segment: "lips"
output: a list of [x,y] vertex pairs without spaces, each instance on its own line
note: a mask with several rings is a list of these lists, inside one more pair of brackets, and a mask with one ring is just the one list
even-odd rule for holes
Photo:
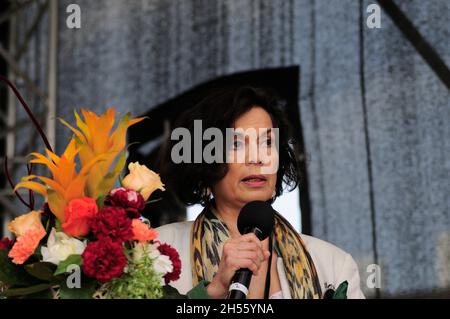
[[242,180],[242,182],[248,186],[253,187],[259,187],[264,186],[265,182],[266,184],[267,179],[265,176],[261,175],[251,175],[244,177]]
[[249,175],[242,179],[242,181],[265,181],[267,180],[265,176],[261,175]]

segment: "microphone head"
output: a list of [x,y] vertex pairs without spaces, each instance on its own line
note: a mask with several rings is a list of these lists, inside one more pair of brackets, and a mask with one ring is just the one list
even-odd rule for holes
[[260,234],[257,235],[261,241],[269,236],[273,229],[274,223],[274,211],[270,204],[264,201],[253,201],[248,203],[242,208],[238,217],[237,224],[239,231],[242,235],[252,231],[256,228],[260,229]]

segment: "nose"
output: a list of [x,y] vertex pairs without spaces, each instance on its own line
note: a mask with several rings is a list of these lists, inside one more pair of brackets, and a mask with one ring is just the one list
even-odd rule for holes
[[263,164],[261,159],[259,158],[259,154],[258,147],[255,143],[255,145],[251,144],[247,149],[247,163],[250,164],[262,165]]
[[262,161],[258,160],[257,161],[255,160],[251,160],[250,159],[249,164],[255,164],[262,165]]

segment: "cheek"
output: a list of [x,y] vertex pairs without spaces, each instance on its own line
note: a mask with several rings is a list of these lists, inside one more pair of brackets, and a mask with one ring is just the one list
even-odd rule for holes
[[[279,168],[279,155],[277,151],[275,150],[274,150],[271,155],[270,158],[270,167],[274,170],[271,172],[277,172]],[[276,174],[274,174],[274,178],[276,179]]]
[[276,174],[272,174],[270,178],[271,184],[272,187],[275,188],[277,180],[277,176]]
[[228,166],[228,170],[227,175],[223,178],[227,180],[227,184],[231,186],[231,185],[236,186],[240,181],[240,177],[242,174],[240,173],[242,169],[242,166],[246,166],[245,165],[238,163],[230,163]]
[[229,164],[227,174],[218,182],[214,188],[219,194],[230,194],[234,192],[240,180],[239,177],[239,164]]

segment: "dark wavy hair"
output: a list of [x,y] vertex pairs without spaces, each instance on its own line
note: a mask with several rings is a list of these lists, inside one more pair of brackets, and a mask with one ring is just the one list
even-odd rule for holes
[[[225,137],[226,128],[232,128],[239,117],[255,106],[261,107],[270,115],[273,127],[279,129],[279,165],[277,173],[277,180],[275,188],[276,194],[273,200],[283,193],[283,182],[292,190],[298,186],[300,177],[298,168],[299,164],[294,151],[294,140],[292,136],[292,131],[282,109],[283,102],[275,93],[268,89],[249,87],[241,87],[237,88],[226,88],[216,89],[198,104],[182,114],[174,124],[173,129],[180,127],[187,128],[194,137],[194,120],[202,120],[202,129],[205,130],[211,127],[219,128]],[[228,170],[227,163],[192,163],[174,163],[171,158],[172,147],[179,141],[173,141],[169,139],[165,143],[161,172],[164,180],[169,190],[173,192],[178,199],[186,205],[200,204],[204,206],[210,202],[210,196],[207,190],[224,177]],[[194,155],[192,146],[191,154]]]

